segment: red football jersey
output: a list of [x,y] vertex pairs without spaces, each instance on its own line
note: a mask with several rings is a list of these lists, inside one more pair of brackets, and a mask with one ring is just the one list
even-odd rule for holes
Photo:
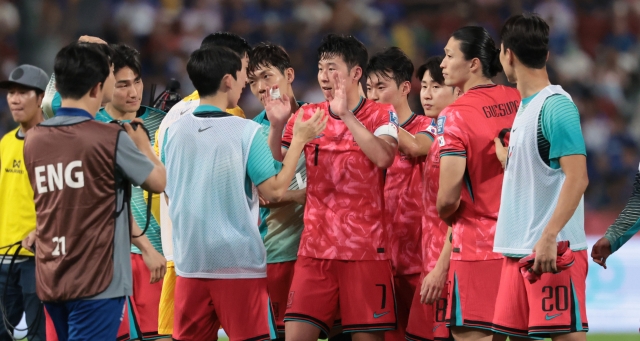
[[495,154],[494,138],[504,129],[511,129],[521,98],[517,89],[499,85],[484,85],[470,89],[442,112],[437,121],[438,131],[437,141],[440,146],[440,157],[451,156],[466,157],[466,167],[461,194],[461,203],[453,218],[452,260],[485,260],[502,258],[501,254],[492,252],[503,179],[503,169]]
[[[420,273],[422,269],[421,258],[421,245],[420,241],[422,226],[423,207],[422,198],[422,176],[423,168],[426,157],[411,158],[399,152],[395,156],[394,163],[387,170],[384,189],[385,197],[385,207],[386,213],[385,220],[387,224],[391,243],[391,258],[395,275],[406,275]],[[414,135],[422,133],[434,137],[427,131],[431,124],[431,119],[425,116],[414,114],[404,123],[399,126]]]
[[[307,198],[304,215],[304,228],[301,238],[298,255],[323,259],[358,260],[384,260],[389,258],[387,229],[383,221],[384,215],[384,170],[376,167],[360,148],[349,130],[339,117],[330,112],[328,102],[303,106],[304,119],[308,119],[319,107],[331,115],[322,134],[305,146],[304,151],[306,159],[307,183]],[[392,132],[397,139],[397,117],[392,106],[363,99],[353,112],[356,118],[370,131],[375,134],[379,131]],[[283,138],[283,146],[288,147],[293,135],[293,126],[299,111],[288,121]]]
[[432,143],[424,168],[423,181],[423,202],[424,208],[422,236],[422,269],[425,274],[433,270],[441,253],[448,228],[446,224],[439,217],[436,206],[437,196],[439,187],[440,165],[440,147],[437,138],[436,120],[432,120],[432,133],[434,136],[434,143]]

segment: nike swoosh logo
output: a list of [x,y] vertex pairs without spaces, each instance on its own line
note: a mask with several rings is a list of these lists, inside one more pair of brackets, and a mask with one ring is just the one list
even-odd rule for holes
[[442,325],[440,324],[439,324],[433,328],[433,332],[434,332]]
[[554,315],[551,315],[551,317],[548,313],[545,315],[545,319],[547,320],[551,320],[558,317],[562,315],[562,313]]
[[384,312],[380,314],[378,314],[374,312],[373,316],[375,320],[376,319],[379,318],[389,313],[389,311],[385,312]]
[[203,129],[201,128],[198,129],[198,132],[202,132],[212,127],[213,126],[209,126],[209,127]]

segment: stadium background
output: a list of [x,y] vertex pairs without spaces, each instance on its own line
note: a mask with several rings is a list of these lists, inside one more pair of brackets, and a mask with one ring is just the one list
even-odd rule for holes
[[[456,28],[471,24],[486,27],[496,40],[501,25],[513,12],[534,11],[551,24],[549,72],[553,83],[559,83],[571,94],[579,109],[588,153],[589,188],[585,196],[587,231],[592,238],[600,237],[628,199],[639,161],[640,123],[640,0],[332,0],[0,0],[0,78],[7,79],[9,71],[21,63],[31,63],[51,72],[55,53],[64,45],[84,34],[98,36],[110,42],[125,42],[141,51],[146,104],[151,84],[158,84],[160,91],[171,77],[181,82],[183,96],[193,91],[185,69],[189,53],[196,49],[206,34],[220,30],[228,30],[240,34],[252,44],[268,40],[284,46],[290,54],[296,73],[294,86],[298,99],[312,102],[323,100],[316,81],[316,49],[322,36],[329,32],[353,34],[366,44],[371,54],[387,46],[400,46],[417,66],[429,56],[441,53],[450,35]],[[611,258],[609,271],[591,266],[588,291],[589,320],[593,331],[637,333],[640,326],[640,292],[636,289],[640,278],[640,241],[636,238]],[[14,127],[3,93],[0,97],[0,134]],[[246,87],[241,103],[248,117],[253,117],[262,109]],[[415,82],[412,102],[417,109],[419,82]],[[495,80],[503,84],[506,80],[500,76]]]

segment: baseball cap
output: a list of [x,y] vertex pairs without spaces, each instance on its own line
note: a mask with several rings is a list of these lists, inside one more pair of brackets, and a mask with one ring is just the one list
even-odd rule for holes
[[6,89],[15,84],[40,90],[44,92],[49,82],[49,78],[43,70],[35,66],[27,64],[24,64],[19,66],[12,71],[8,80],[0,81],[0,88]]

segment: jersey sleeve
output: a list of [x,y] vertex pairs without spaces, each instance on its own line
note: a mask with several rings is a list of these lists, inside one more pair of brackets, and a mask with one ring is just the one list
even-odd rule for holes
[[116,161],[118,169],[134,186],[140,186],[147,178],[153,170],[155,166],[146,156],[139,151],[129,136],[125,131],[121,131],[117,144],[117,154]]
[[467,157],[468,137],[462,126],[464,123],[457,108],[446,108],[437,119],[437,137],[440,148],[440,156],[452,156]]
[[[274,159],[267,143],[266,134],[260,131],[258,131],[253,138],[249,152],[247,164],[247,174],[253,183],[257,186],[268,179],[278,174],[278,168],[277,166],[278,162]],[[264,130],[264,127],[259,128]]]
[[553,162],[557,162],[562,156],[577,155],[586,155],[586,149],[580,125],[580,119],[577,107],[570,99],[563,95],[557,95],[547,98],[541,112],[542,134],[550,142],[549,159]]
[[606,231],[605,236],[609,241],[611,245],[611,251],[615,252],[640,230],[640,170],[636,175],[632,194],[625,207],[611,226]]
[[437,129],[436,124],[434,120],[428,120],[420,129],[416,134],[422,134],[428,137],[432,141],[434,141],[437,135]]
[[386,135],[398,140],[398,128],[399,124],[397,114],[392,106],[385,106],[380,108],[378,113],[374,118],[372,130],[374,135],[377,137],[384,135]]

